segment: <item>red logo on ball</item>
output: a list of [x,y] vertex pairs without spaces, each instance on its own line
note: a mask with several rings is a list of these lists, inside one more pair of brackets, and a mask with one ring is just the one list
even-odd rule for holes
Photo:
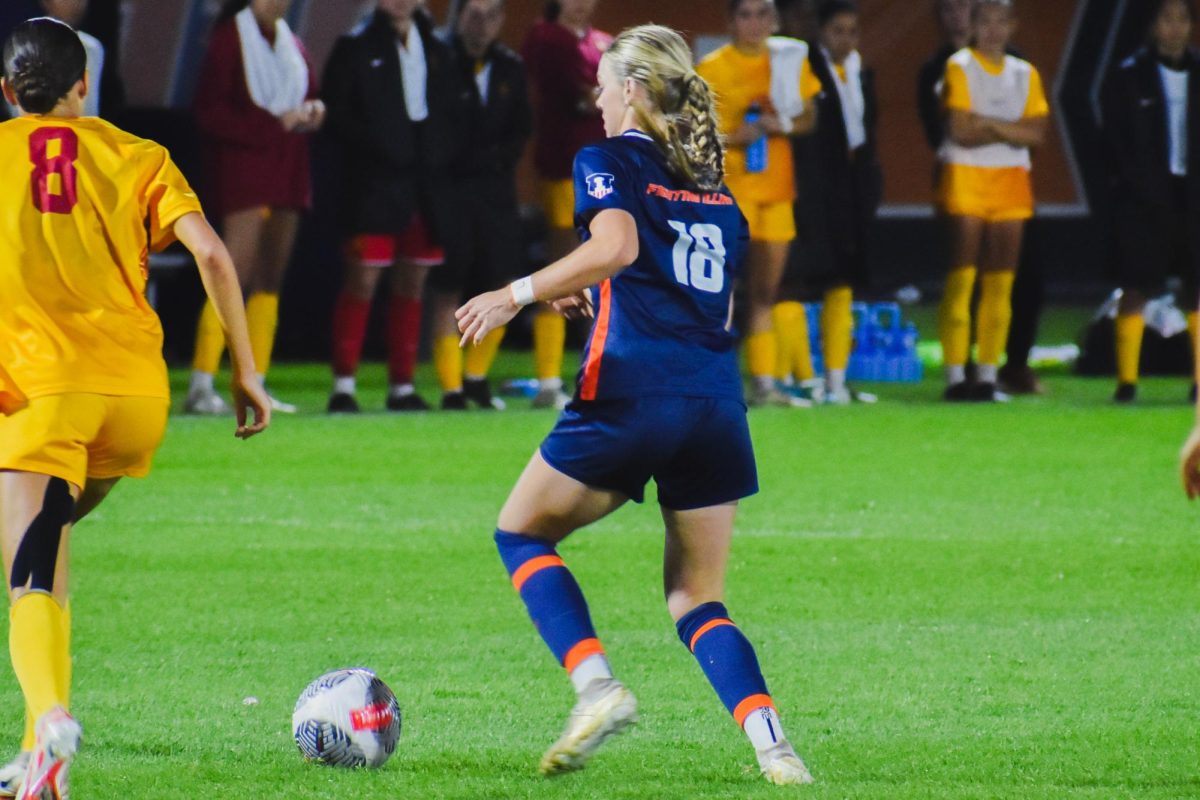
[[394,720],[394,715],[388,703],[379,703],[364,708],[350,711],[350,718],[352,726],[355,731],[372,730],[381,730],[391,725]]

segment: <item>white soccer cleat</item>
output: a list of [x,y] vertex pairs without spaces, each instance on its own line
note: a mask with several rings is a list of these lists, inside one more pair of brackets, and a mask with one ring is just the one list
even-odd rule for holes
[[82,734],[81,725],[60,705],[43,714],[36,724],[36,745],[30,756],[23,782],[16,800],[68,800],[67,775],[70,763],[78,750]]
[[27,751],[22,751],[12,761],[0,768],[0,799],[15,798],[19,792],[24,779],[31,753]]
[[282,414],[296,414],[298,410],[297,406],[280,400],[272,394],[268,393],[268,399],[270,403],[271,412]]
[[773,386],[763,386],[757,385],[752,388],[747,400],[747,404],[752,407],[764,407],[769,406],[799,408],[810,408],[813,404],[811,400],[786,393]]
[[814,779],[791,745],[785,740],[768,749],[757,754],[761,772],[768,782],[777,785],[802,785],[814,783]]
[[533,398],[531,405],[532,409],[547,409],[551,408],[561,411],[569,404],[571,398],[560,389],[548,388],[539,390]]
[[184,410],[187,414],[207,416],[224,416],[232,413],[228,405],[222,397],[213,389],[193,389],[188,392],[184,405]]
[[637,721],[636,700],[630,691],[612,677],[593,680],[585,689],[572,711],[565,730],[559,740],[547,750],[540,762],[539,769],[543,775],[550,776],[582,769],[606,739],[622,731]]

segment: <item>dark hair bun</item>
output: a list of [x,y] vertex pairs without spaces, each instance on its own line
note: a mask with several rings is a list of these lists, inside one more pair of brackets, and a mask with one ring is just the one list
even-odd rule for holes
[[86,52],[74,29],[59,21],[44,17],[29,20],[19,25],[10,36],[3,49],[3,63],[5,79],[12,87],[22,109],[29,113],[44,114],[52,110],[57,104],[84,75],[86,68]]

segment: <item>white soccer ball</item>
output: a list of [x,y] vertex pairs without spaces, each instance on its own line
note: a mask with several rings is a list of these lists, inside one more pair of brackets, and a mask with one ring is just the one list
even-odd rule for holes
[[334,670],[315,679],[299,697],[293,713],[292,724],[294,738],[305,759],[328,765],[343,767],[378,767],[384,764],[395,750],[401,731],[401,714],[395,695],[373,671],[363,668]]

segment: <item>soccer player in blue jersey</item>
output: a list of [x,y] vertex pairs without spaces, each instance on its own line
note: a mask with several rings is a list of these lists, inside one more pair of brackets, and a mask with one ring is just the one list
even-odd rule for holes
[[636,721],[636,699],[614,678],[578,584],[555,551],[557,543],[632,499],[641,502],[648,479],[654,477],[666,530],[664,577],[667,604],[683,643],[691,650],[725,706],[750,738],[765,778],[776,784],[808,783],[813,779],[786,739],[752,647],[722,605],[726,564],[738,500],[757,492],[757,479],[731,325],[732,289],[747,248],[747,224],[723,183],[724,161],[710,89],[693,68],[689,49],[676,31],[644,25],[619,35],[600,63],[598,99],[608,140],[582,149],[574,162],[576,221],[584,241],[574,252],[508,287],[473,298],[457,312],[464,343],[477,342],[534,301],[550,301],[564,314],[595,316],[574,400],[524,470],[500,514],[495,539],[502,559],[540,634],[568,673],[579,697],[562,736],[545,754],[539,768],[547,776],[582,768],[604,740]]

